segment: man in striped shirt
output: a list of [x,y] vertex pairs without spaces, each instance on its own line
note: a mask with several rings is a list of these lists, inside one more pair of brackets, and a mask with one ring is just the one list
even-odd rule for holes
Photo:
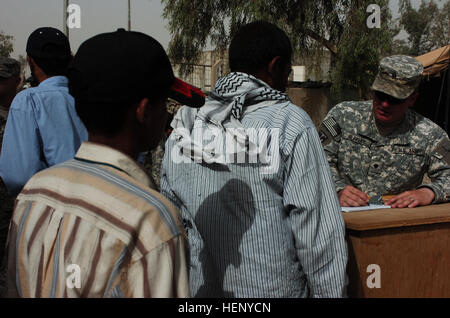
[[149,178],[135,160],[138,153],[155,147],[162,135],[166,117],[165,101],[168,96],[180,95],[180,86],[189,89],[188,85],[174,78],[169,60],[161,45],[154,39],[141,33],[118,30],[117,32],[101,34],[83,42],[68,72],[70,92],[75,99],[77,111],[89,131],[89,141],[82,144],[74,159],[38,173],[27,183],[17,199],[8,239],[8,293],[10,297],[186,297],[190,296],[188,284],[185,234],[178,210],[153,188]]
[[167,143],[161,178],[161,192],[180,208],[186,225],[190,248],[190,286],[192,295],[198,297],[339,297],[345,296],[347,254],[344,223],[330,170],[315,127],[308,115],[300,108],[292,104],[284,92],[291,67],[291,44],[285,33],[274,25],[262,22],[255,22],[243,27],[232,40],[229,52],[231,74],[219,80],[201,109],[180,108],[172,123],[174,130]]

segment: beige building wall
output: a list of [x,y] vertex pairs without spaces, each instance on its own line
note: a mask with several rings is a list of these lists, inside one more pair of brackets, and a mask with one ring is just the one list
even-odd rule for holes
[[329,92],[329,88],[288,88],[286,92],[291,99],[294,104],[300,107],[308,113],[314,123],[316,127],[318,127],[327,114],[329,109],[329,98],[328,100]]
[[[210,92],[213,88],[217,80],[222,77],[229,73],[228,60],[228,56],[226,51],[222,54],[218,51],[206,51],[201,53],[198,63],[193,65],[193,72],[186,76],[181,76],[182,79],[199,88],[206,92]],[[180,65],[174,62],[172,63],[175,75],[175,76],[180,77]]]

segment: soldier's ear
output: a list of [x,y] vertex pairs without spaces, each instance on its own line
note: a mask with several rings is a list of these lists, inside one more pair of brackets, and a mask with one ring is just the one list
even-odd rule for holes
[[414,91],[408,98],[408,103],[409,103],[408,107],[410,107],[414,106],[414,105],[417,100],[419,96],[419,93],[416,91]]

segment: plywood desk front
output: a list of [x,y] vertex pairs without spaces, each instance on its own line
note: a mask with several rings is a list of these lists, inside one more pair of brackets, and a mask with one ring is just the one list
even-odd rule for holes
[[410,209],[387,209],[344,213],[349,253],[348,273],[349,277],[348,297],[450,297],[450,204],[440,204]]

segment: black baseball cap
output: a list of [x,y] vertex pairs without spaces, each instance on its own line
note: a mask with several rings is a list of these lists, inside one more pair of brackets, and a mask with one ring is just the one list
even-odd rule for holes
[[202,107],[205,101],[205,95],[201,90],[175,77],[168,57],[162,45],[155,39],[143,33],[121,29],[115,32],[99,34],[85,41],[79,48],[68,70],[69,86],[70,93],[78,102],[99,103],[109,103],[113,104],[133,102],[145,97],[160,96],[167,96],[185,105],[192,107]]
[[28,38],[26,49],[27,54],[32,57],[38,58],[51,59],[59,59],[63,60],[69,58],[71,54],[70,44],[65,34],[59,30],[55,28],[49,27],[41,27],[32,32]]

